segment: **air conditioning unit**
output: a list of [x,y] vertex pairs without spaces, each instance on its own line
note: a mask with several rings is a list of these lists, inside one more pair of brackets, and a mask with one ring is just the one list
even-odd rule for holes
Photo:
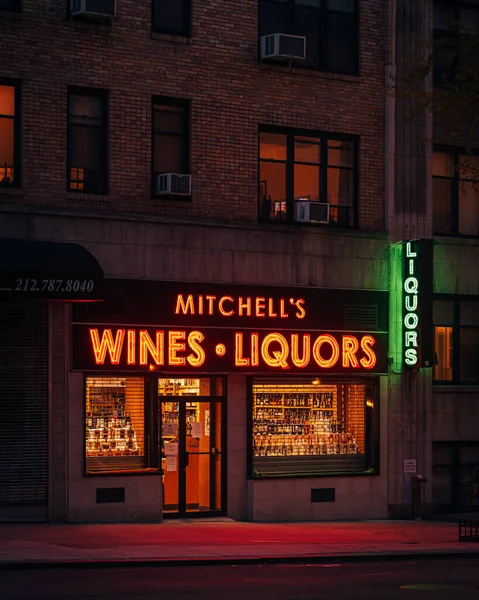
[[328,203],[304,201],[298,201],[296,204],[296,211],[295,220],[298,222],[305,223],[307,222],[314,223],[329,224],[329,209],[330,207]]
[[306,38],[302,36],[290,35],[288,34],[276,33],[263,36],[261,36],[261,59],[268,59],[287,60],[306,59]]
[[191,195],[191,175],[170,173],[164,173],[156,175],[156,195],[176,195],[187,196]]
[[72,17],[86,17],[98,19],[109,19],[115,16],[116,12],[116,0],[70,0],[71,14]]

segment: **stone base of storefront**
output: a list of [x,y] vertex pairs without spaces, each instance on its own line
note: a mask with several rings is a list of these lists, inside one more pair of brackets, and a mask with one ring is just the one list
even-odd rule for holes
[[[69,483],[68,522],[120,522],[127,523],[150,522],[162,522],[162,487],[161,476],[144,476],[137,476],[85,477],[79,481]],[[111,502],[103,502],[104,498],[114,500]],[[119,498],[121,502],[115,500]]]
[[384,519],[388,519],[387,494],[385,479],[378,477],[358,476],[354,477],[274,479],[265,481],[248,481],[248,521],[290,521]]

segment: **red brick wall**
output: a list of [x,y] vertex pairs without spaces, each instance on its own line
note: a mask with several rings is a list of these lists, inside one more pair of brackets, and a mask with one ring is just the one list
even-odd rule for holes
[[[381,0],[361,0],[361,76],[357,78],[257,64],[257,0],[193,0],[193,34],[191,40],[151,33],[151,3],[147,0],[117,0],[117,15],[111,26],[67,21],[67,0],[23,0],[22,14],[0,13],[0,77],[13,77],[22,81],[23,110],[22,119],[23,188],[19,191],[0,189],[0,204],[44,205],[52,208],[249,221],[257,221],[257,133],[259,124],[282,125],[356,134],[360,135],[360,221],[362,229],[384,229],[384,111],[385,1]],[[66,193],[66,151],[67,85],[104,88],[110,90],[110,196],[104,197]],[[193,199],[191,203],[151,199],[151,98],[153,94],[187,98],[192,100],[191,156],[193,180]]]

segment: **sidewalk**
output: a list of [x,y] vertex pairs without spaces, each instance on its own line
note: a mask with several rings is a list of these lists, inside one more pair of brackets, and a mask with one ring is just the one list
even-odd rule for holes
[[445,556],[479,554],[479,543],[458,543],[457,524],[449,522],[403,521],[267,523],[235,522],[227,519],[167,521],[161,524],[96,524],[66,525],[32,524],[0,524],[0,568],[16,568],[132,565],[137,566],[153,565],[234,564],[272,562],[327,562],[395,559],[436,555]]

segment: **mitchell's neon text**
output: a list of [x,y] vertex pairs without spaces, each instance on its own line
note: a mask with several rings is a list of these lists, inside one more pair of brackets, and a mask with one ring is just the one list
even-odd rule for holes
[[240,296],[234,297],[227,295],[220,296],[212,295],[178,294],[176,299],[175,314],[180,315],[220,315],[224,317],[230,317],[234,315],[242,317],[294,319],[303,319],[306,315],[305,300],[301,298],[279,298],[252,296]]

